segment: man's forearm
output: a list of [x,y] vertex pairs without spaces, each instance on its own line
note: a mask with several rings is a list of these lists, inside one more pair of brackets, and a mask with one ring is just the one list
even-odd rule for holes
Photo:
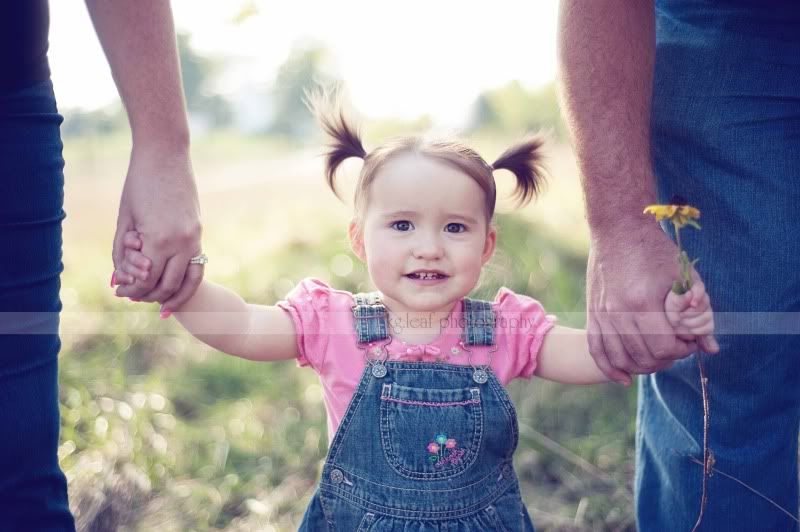
[[563,109],[573,137],[584,190],[587,216],[592,236],[597,237],[643,223],[642,209],[646,204],[654,202],[656,196],[650,152],[650,111],[655,47],[654,8],[652,0],[561,0],[559,28],[559,71]]
[[149,0],[142,2],[115,0],[85,0],[97,33],[106,55],[129,118],[134,149],[143,148],[172,153],[188,151],[189,135],[180,72],[173,18],[168,0]]

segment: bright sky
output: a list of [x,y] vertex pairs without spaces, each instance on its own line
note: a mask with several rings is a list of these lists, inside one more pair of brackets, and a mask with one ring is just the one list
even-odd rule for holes
[[[401,2],[306,0],[173,0],[173,8],[178,29],[192,34],[192,45],[200,54],[230,57],[219,88],[222,93],[235,93],[245,87],[268,87],[295,42],[312,39],[325,45],[332,53],[337,73],[343,78],[356,108],[368,116],[414,117],[428,113],[444,124],[459,122],[481,90],[502,85],[515,79],[532,88],[554,79],[557,0],[495,0],[489,3],[470,0],[406,0]],[[50,63],[60,108],[99,108],[113,101],[118,97],[83,3],[78,0],[52,0],[51,5]],[[246,3],[256,6],[258,13],[237,26],[231,22]]]

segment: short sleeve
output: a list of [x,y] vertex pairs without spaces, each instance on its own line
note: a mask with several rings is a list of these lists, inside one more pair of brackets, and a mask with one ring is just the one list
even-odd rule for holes
[[499,357],[497,369],[504,383],[516,378],[531,378],[536,368],[539,353],[546,334],[555,324],[557,317],[546,313],[544,307],[536,300],[528,296],[517,294],[504,287],[499,291],[494,303],[496,318],[497,341],[506,356]]
[[299,366],[310,366],[319,372],[323,365],[329,337],[328,331],[330,314],[329,310],[331,296],[333,291],[330,286],[317,279],[309,278],[303,280],[289,292],[285,299],[277,302],[276,306],[287,312],[293,321],[295,330],[299,355],[297,361]]

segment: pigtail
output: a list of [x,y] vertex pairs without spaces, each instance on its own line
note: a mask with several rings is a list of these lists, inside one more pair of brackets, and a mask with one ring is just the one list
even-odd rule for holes
[[523,206],[540,193],[546,175],[542,163],[541,148],[544,142],[543,136],[538,135],[527,138],[506,150],[492,165],[492,170],[507,169],[517,177],[517,184],[513,195],[518,201],[518,206]]
[[363,147],[357,127],[350,119],[344,109],[341,93],[337,90],[332,93],[321,89],[314,91],[305,91],[305,103],[316,118],[325,133],[330,139],[328,150],[325,154],[325,170],[327,183],[335,194],[339,197],[335,184],[335,174],[342,162],[351,157],[365,158],[367,154]]

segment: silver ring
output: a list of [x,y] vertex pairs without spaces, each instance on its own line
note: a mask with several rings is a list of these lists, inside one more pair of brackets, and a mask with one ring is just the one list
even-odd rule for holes
[[194,264],[203,265],[207,264],[209,260],[207,256],[208,255],[206,255],[202,253],[194,257],[190,258],[189,263],[190,264]]

